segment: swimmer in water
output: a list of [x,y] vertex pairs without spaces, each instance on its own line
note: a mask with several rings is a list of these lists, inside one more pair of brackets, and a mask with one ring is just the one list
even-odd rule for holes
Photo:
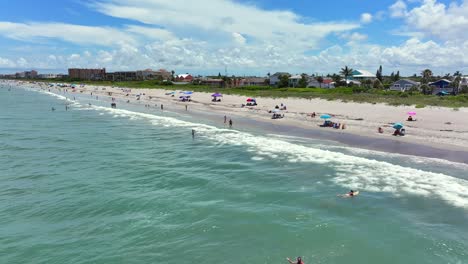
[[302,258],[301,257],[297,257],[297,261],[295,262],[293,262],[290,258],[286,258],[287,261],[291,264],[305,264],[302,260]]

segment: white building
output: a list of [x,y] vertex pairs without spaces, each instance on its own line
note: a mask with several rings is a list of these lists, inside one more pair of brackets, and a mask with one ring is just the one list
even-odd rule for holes
[[302,77],[301,75],[296,75],[289,77],[289,86],[292,87],[297,87],[299,85],[299,81],[303,78]]
[[39,74],[38,77],[42,79],[53,79],[57,78],[57,74]]
[[347,78],[350,80],[355,80],[359,81],[368,80],[374,80],[376,79],[376,75],[369,72],[370,71],[362,70],[354,70],[351,75],[351,76]]
[[468,76],[462,76],[460,82],[459,87],[461,88],[467,86],[468,88]]

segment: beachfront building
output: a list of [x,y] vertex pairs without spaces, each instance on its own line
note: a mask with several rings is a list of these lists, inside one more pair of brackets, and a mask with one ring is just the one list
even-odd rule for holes
[[25,72],[18,72],[16,73],[15,74],[15,78],[25,78]]
[[195,81],[203,85],[207,85],[213,87],[224,87],[224,80],[222,79],[206,78],[202,78]]
[[133,81],[137,80],[137,75],[136,71],[120,71],[122,72],[118,72],[108,73],[106,75],[106,80],[111,81],[118,81],[116,82],[125,81]]
[[38,72],[34,70],[30,70],[32,71],[17,72],[15,75],[15,78],[24,78],[31,79],[38,78]]
[[73,79],[88,80],[102,80],[106,79],[106,70],[105,68],[99,69],[87,69],[73,68],[69,68],[68,70],[68,74],[69,78]]
[[290,77],[289,78],[289,86],[292,87],[298,87],[299,83],[299,82],[302,78],[302,76],[300,75],[294,75]]
[[178,82],[185,82],[189,83],[193,81],[194,80],[193,76],[187,73],[188,74],[180,74],[176,76],[175,81]]
[[[369,72],[370,71],[362,70],[354,70],[351,75],[351,76],[348,77],[348,80],[352,81],[357,81],[361,82],[364,80],[369,80],[373,81],[376,79],[376,75]],[[353,82],[355,83],[357,82]]]
[[40,74],[39,73],[38,78],[43,79],[55,79],[57,78],[57,74],[53,74],[49,73],[50,74]]
[[400,79],[392,84],[389,89],[393,91],[399,91],[404,92],[409,90],[413,88],[414,87],[419,87],[420,83],[407,79]]
[[454,89],[452,86],[452,85],[451,81],[445,79],[441,79],[439,80],[428,84],[428,85],[433,88],[433,94],[437,94],[441,92],[445,92],[452,93]]
[[317,78],[313,77],[309,77],[307,87],[310,88],[327,88],[327,89],[331,88],[335,88],[335,86],[333,80],[330,78],[323,78],[323,82],[322,83],[318,82]]
[[278,85],[280,81],[280,77],[284,75],[290,76],[290,74],[286,72],[278,72],[276,73],[272,75],[271,74],[269,80],[270,86],[276,86]]
[[459,87],[460,88],[468,87],[468,76],[463,76],[462,78],[461,76]]
[[266,78],[258,77],[246,77],[248,78],[241,79],[238,84],[238,86],[264,86],[268,84],[268,80]]
[[26,71],[25,74],[25,78],[32,79],[37,78],[38,76],[38,72],[34,70],[30,70],[32,71]]
[[163,81],[172,80],[172,73],[164,69],[160,69],[156,71],[155,71],[151,69],[146,69],[144,70],[136,71],[136,75],[138,80],[158,80]]
[[322,85],[322,88],[327,88],[332,89],[330,88],[335,88],[335,84],[333,80],[334,79],[328,78],[324,78]]

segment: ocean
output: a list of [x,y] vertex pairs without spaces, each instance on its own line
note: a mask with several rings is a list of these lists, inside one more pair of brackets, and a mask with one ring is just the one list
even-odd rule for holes
[[[355,148],[322,140],[265,133],[260,128],[242,129],[225,127],[222,122],[187,113],[149,108],[143,105],[118,103],[118,109],[110,109],[109,98],[96,98],[89,95],[42,91],[33,86],[20,88],[4,84],[0,90],[0,263],[287,263],[286,257],[302,256],[305,263],[468,263],[468,165],[436,159],[386,153]],[[351,189],[360,190],[360,195],[353,198],[337,197]]]

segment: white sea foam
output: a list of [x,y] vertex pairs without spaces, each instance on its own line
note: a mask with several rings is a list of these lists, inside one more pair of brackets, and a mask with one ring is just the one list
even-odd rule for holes
[[93,109],[106,112],[114,116],[138,119],[145,119],[157,126],[177,127],[197,130],[197,135],[208,138],[213,142],[246,147],[255,154],[256,160],[260,157],[297,162],[326,165],[336,170],[336,175],[331,180],[335,183],[346,188],[352,188],[370,192],[385,192],[398,196],[409,195],[438,197],[454,206],[468,209],[468,181],[447,175],[425,171],[361,157],[354,156],[341,153],[293,143],[273,137],[259,136],[234,130],[219,128],[213,126],[185,121],[170,117],[166,117],[120,109],[97,106],[92,106]]

